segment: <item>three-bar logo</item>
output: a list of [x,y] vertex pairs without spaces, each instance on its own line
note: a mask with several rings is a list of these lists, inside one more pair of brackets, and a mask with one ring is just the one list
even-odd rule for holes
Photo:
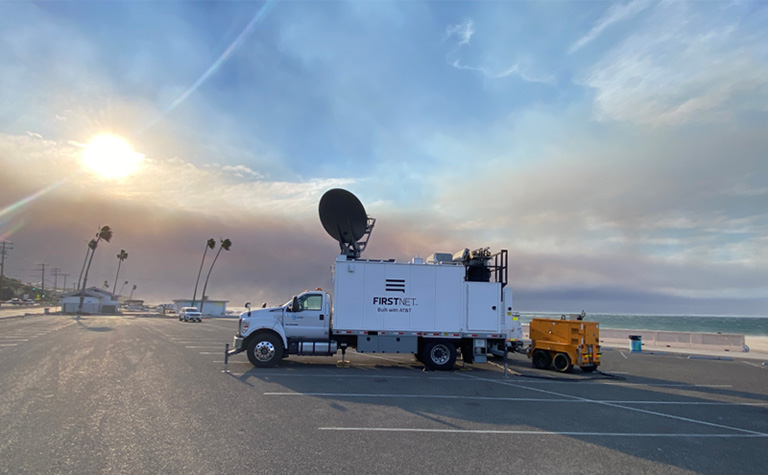
[[386,279],[385,286],[385,291],[390,292],[398,292],[405,293],[405,279]]

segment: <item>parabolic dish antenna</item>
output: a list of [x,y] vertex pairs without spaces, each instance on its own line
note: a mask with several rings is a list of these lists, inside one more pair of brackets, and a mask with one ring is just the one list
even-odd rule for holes
[[342,252],[348,256],[358,258],[366,245],[375,220],[369,219],[362,204],[356,196],[347,190],[337,188],[327,191],[321,198],[319,205],[319,214],[322,225],[328,234],[339,242]]

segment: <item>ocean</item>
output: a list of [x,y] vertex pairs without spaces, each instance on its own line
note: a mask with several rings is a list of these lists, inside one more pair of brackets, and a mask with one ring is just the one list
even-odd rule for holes
[[[611,314],[587,314],[585,321],[598,321],[603,329],[625,329],[688,332],[717,333],[725,333],[755,336],[768,336],[768,317],[750,316],[704,316],[670,315]],[[541,312],[522,312],[520,314],[522,324],[528,323],[534,318],[560,318],[561,313]]]

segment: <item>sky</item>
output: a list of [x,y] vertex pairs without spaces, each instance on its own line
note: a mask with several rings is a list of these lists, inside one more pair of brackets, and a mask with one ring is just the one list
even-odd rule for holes
[[[103,224],[114,229],[113,240],[97,247],[88,284],[114,287],[120,249],[130,255],[121,265],[117,290],[154,303],[191,298],[207,239],[231,239],[232,249],[222,252],[211,274],[207,295],[239,308],[246,300],[279,304],[306,288],[331,288],[331,266],[340,248],[321,226],[317,210],[321,195],[331,188],[344,188],[357,195],[376,224],[364,257],[403,260],[469,248],[508,249],[516,310],[601,313],[768,315],[768,3],[760,1],[258,1],[94,1],[0,2],[0,241],[9,242],[4,274],[29,282],[40,282],[44,263],[47,284],[77,282],[88,242]],[[106,134],[122,138],[130,145],[136,170],[116,178],[101,175],[83,163],[93,139]],[[208,252],[203,278],[213,258]]]

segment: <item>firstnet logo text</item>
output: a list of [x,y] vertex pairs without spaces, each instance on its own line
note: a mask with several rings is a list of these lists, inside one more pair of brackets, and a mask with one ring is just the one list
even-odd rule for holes
[[416,305],[416,298],[386,297],[373,297],[373,305],[396,306],[404,306],[408,307]]

